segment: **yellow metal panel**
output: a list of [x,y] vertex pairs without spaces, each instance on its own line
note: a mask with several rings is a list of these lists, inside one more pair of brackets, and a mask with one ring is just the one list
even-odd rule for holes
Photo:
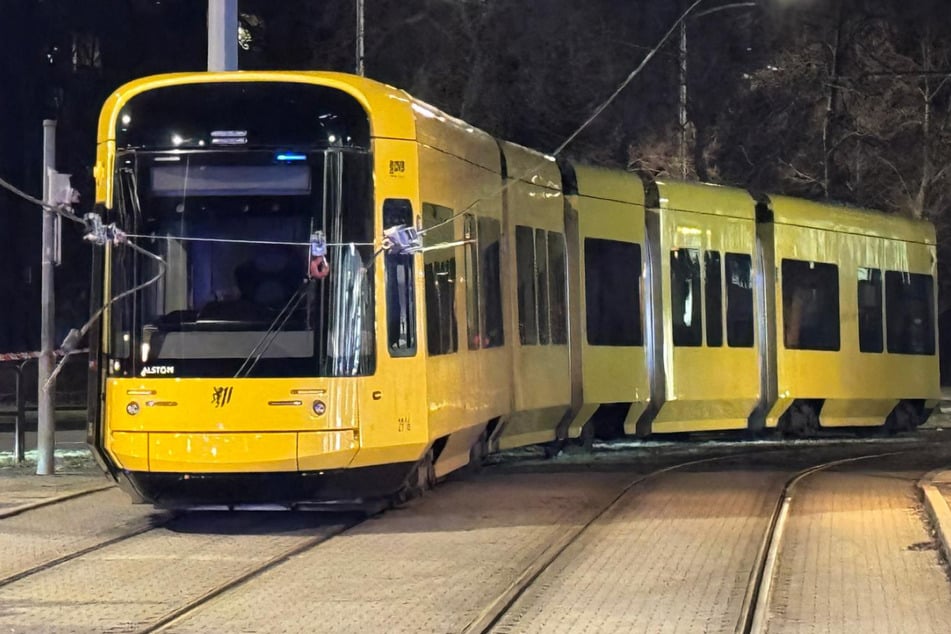
[[[511,365],[511,343],[518,333],[504,332],[505,346],[485,349],[469,349],[468,333],[466,261],[467,246],[458,246],[447,250],[434,250],[425,255],[425,260],[445,259],[450,253],[456,258],[454,296],[458,349],[452,353],[433,356],[428,355],[425,311],[420,314],[419,355],[425,359],[425,390],[417,393],[425,396],[427,409],[424,414],[429,424],[429,439],[432,440],[480,425],[507,412],[511,402],[512,385],[508,369]],[[419,147],[421,172],[428,175],[420,181],[420,202],[448,208],[450,214],[459,214],[464,210],[475,218],[491,218],[502,222],[500,159],[497,146],[490,137],[473,134],[463,147],[452,146],[451,153],[424,146]],[[466,217],[459,216],[428,234],[426,245],[465,240]],[[456,155],[459,150],[494,156],[493,163],[486,168]],[[423,257],[420,255],[418,297],[425,297]],[[437,221],[427,218],[423,227],[431,226]]]
[[591,346],[584,342],[582,350],[584,367],[584,399],[586,403],[610,403],[648,401],[650,396],[647,372],[647,362],[645,348],[641,346],[634,347],[608,346]]
[[[470,163],[498,173],[500,160],[498,146],[490,135],[419,100],[412,99],[412,107],[416,121],[416,132],[419,143],[450,153]],[[437,172],[431,174],[437,177]]]
[[515,376],[517,400],[517,410],[525,410],[549,407],[555,405],[568,405],[570,400],[570,377],[568,371],[568,346],[543,345],[521,346],[516,359]]
[[674,181],[656,181],[660,210],[696,212],[695,213],[729,216],[751,220],[755,220],[755,202],[747,191],[740,189],[704,183],[693,183]]
[[[820,398],[844,401],[828,411],[824,405],[821,415],[822,425],[847,424],[841,421],[854,415],[857,422],[848,424],[870,424],[871,418],[879,416],[882,407],[899,399],[937,398],[940,394],[938,356],[912,355],[861,352],[859,348],[857,293],[859,267],[904,271],[935,275],[934,247],[918,242],[882,239],[875,235],[894,225],[878,225],[880,214],[866,214],[852,210],[850,214],[868,215],[869,235],[832,231],[804,225],[776,224],[774,228],[776,260],[777,352],[778,391],[781,399]],[[782,307],[782,262],[783,258],[832,263],[838,265],[840,327],[840,351],[819,351],[786,349],[783,335],[785,322]],[[883,399],[885,404],[876,405],[873,413],[865,413],[865,401]],[[817,215],[823,206],[812,203],[809,208]]]
[[585,403],[647,402],[650,398],[646,348],[642,346],[592,346],[587,343],[586,306],[586,265],[584,261],[584,242],[587,237],[636,243],[641,246],[642,270],[640,303],[642,307],[642,331],[647,322],[644,318],[646,269],[644,190],[640,179],[635,175],[615,170],[574,166],[580,195],[571,196],[571,204],[579,213],[579,251],[582,255],[580,270],[581,304],[572,317],[582,320],[583,399]]
[[148,434],[144,433],[110,432],[106,441],[106,449],[119,468],[134,471],[149,471]]
[[[658,282],[662,287],[664,330],[663,341],[664,401],[652,424],[651,432],[662,433],[744,428],[760,396],[759,333],[754,327],[754,345],[750,347],[729,347],[725,331],[721,347],[707,347],[707,318],[703,319],[703,347],[673,346],[670,253],[678,248],[693,248],[701,251],[701,274],[705,276],[702,251],[718,251],[723,263],[726,253],[748,254],[751,258],[754,279],[758,263],[755,255],[755,208],[753,199],[745,191],[711,185],[678,183],[659,183],[660,201],[660,266]],[[721,323],[726,326],[727,296],[724,291],[721,302]],[[707,316],[705,287],[701,284],[700,298],[703,316]]]
[[876,236],[890,239],[923,243],[932,245],[936,243],[934,227],[930,222],[874,211],[816,202],[782,196],[769,195],[769,206],[773,214],[773,221],[778,224],[796,225],[834,232],[857,234],[863,236]]
[[342,431],[308,432],[298,434],[297,441],[297,456],[299,469],[303,471],[337,469],[347,467],[357,453],[358,443],[355,432],[351,430]]
[[[642,222],[636,223],[643,231],[643,208],[645,203],[644,186],[642,181],[636,174],[615,169],[609,169],[584,165],[572,164],[574,170],[578,188],[578,195],[585,197],[597,198],[633,204],[641,208],[640,216]],[[632,221],[636,221],[636,217],[626,219]]]
[[[358,424],[359,391],[357,379],[222,379],[188,378],[184,379],[109,379],[106,386],[106,406],[111,414],[109,419],[110,429],[116,431],[196,432],[286,431],[357,428]],[[327,412],[320,416],[313,413],[314,400],[324,401]],[[133,416],[126,411],[130,403],[136,403],[139,411]]]
[[[548,190],[561,191],[561,175],[555,158],[516,144],[502,140],[500,144],[505,155],[508,178]],[[547,192],[532,192],[533,196],[548,196]]]
[[429,446],[428,442],[421,443],[384,446],[371,446],[362,448],[349,464],[349,468],[354,468],[402,462],[409,462],[414,463],[418,461]]
[[823,404],[820,416],[820,424],[824,427],[857,426],[876,426],[884,424],[886,418],[898,403],[897,399],[851,399],[847,400],[827,399]]
[[122,108],[135,96],[146,91],[175,85],[224,82],[284,82],[320,85],[338,89],[353,96],[369,114],[371,123],[371,136],[398,139],[416,139],[415,124],[411,98],[404,92],[387,85],[362,77],[330,72],[279,71],[243,71],[229,72],[177,73],[151,76],[135,80],[120,87],[108,98],[101,112],[98,129],[98,140],[100,151],[97,157],[97,202],[112,206],[112,173],[114,169],[114,147],[102,146],[106,142],[115,140],[116,121]]
[[525,411],[515,412],[505,423],[499,438],[498,448],[502,450],[532,444],[555,441],[555,428],[567,411],[567,407],[536,409]]
[[149,463],[152,472],[193,473],[218,473],[288,471],[297,471],[297,433],[211,433],[207,434],[149,433]]

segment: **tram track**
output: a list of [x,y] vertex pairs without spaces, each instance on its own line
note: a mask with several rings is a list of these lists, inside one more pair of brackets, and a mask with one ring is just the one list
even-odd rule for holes
[[462,630],[462,634],[483,634],[489,632],[503,619],[510,608],[557,559],[562,553],[584,535],[587,530],[613,509],[619,505],[630,492],[640,485],[653,479],[676,470],[723,460],[735,459],[749,454],[732,453],[725,455],[688,461],[672,465],[638,476],[623,487],[619,493],[583,524],[569,529],[557,540],[537,557],[530,566],[472,621]]
[[768,624],[770,599],[786,526],[797,485],[810,476],[833,467],[869,459],[898,455],[908,451],[894,451],[828,461],[802,470],[789,478],[784,485],[769,519],[744,598],[741,614],[735,630],[737,634],[762,634],[766,632]]
[[[735,630],[735,634],[763,634],[767,630],[771,592],[780,555],[784,533],[797,485],[812,475],[845,464],[907,453],[911,450],[900,450],[831,460],[810,466],[795,472],[786,479],[768,518],[761,543],[757,551]],[[666,474],[698,465],[738,458],[748,454],[732,454],[679,463],[641,475],[625,485],[621,491],[583,524],[568,530],[540,554],[505,590],[462,630],[463,634],[483,634],[494,631],[501,624],[515,604],[558,559],[562,554],[639,486]]]
[[166,630],[219,597],[243,585],[296,556],[303,554],[364,521],[360,518],[342,524],[327,532],[288,549],[240,575],[220,584],[193,600],[166,614],[143,628],[136,630],[137,634],[150,634]]

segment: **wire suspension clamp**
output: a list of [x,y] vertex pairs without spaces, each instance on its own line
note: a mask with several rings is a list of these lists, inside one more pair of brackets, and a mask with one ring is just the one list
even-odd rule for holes
[[327,243],[323,231],[316,231],[311,235],[308,274],[311,279],[316,279],[321,280],[327,277],[330,272],[330,266],[327,260]]

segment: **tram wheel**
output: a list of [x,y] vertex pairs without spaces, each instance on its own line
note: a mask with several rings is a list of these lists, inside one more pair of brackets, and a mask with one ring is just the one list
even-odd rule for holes
[[796,401],[779,420],[779,429],[785,436],[799,438],[811,438],[817,436],[820,428],[818,414],[813,404],[806,401]]
[[433,450],[429,449],[425,455],[416,464],[405,480],[402,487],[391,499],[394,505],[399,505],[419,497],[427,490],[433,488],[436,481],[433,454]]
[[917,408],[910,401],[901,401],[889,415],[885,423],[885,428],[888,433],[895,434],[903,432],[912,431],[916,428],[921,416]]

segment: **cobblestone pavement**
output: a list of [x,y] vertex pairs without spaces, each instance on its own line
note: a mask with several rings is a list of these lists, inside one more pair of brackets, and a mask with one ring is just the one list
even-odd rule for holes
[[591,513],[609,501],[631,477],[626,474],[525,474],[449,483],[411,507],[382,515],[264,575],[237,592],[230,593],[170,629],[174,632],[314,632],[460,632],[561,533],[588,520]]
[[621,503],[599,520],[547,570],[492,631],[517,633],[546,632],[733,632],[739,618],[744,594],[769,515],[787,474],[781,471],[741,471],[672,473],[626,496]]
[[[370,519],[219,596],[169,626],[175,632],[459,632],[469,624],[554,542],[588,522],[647,466],[639,460],[619,463],[608,466],[549,461],[537,470],[487,469],[479,477],[449,481],[418,501]],[[638,485],[593,524],[539,578],[496,627],[497,632],[733,632],[767,517],[789,473],[842,451],[863,451],[867,448],[823,449],[807,445],[783,451],[785,456],[732,459],[669,473]],[[807,479],[793,505],[772,602],[771,632],[944,632],[951,621],[951,589],[916,501],[915,479],[943,461],[939,451],[911,461],[863,464]],[[341,516],[289,513],[190,513],[148,532],[102,548],[0,588],[0,632],[118,632],[139,630],[295,547],[340,529]],[[0,520],[0,580],[23,569],[169,518],[145,506],[135,506],[116,488]],[[34,478],[0,477],[0,497],[38,485]]]
[[[12,633],[89,633],[137,631],[209,592],[216,587],[256,568],[290,549],[339,526],[341,517],[284,512],[276,515],[267,513],[193,513],[147,533],[106,547],[0,588],[0,631]],[[209,632],[227,632],[232,630],[216,628]]]
[[767,631],[775,633],[800,632],[860,632],[864,634],[904,632],[948,632],[951,621],[951,586],[922,512],[915,487],[923,469],[893,471],[855,466],[846,470],[823,473],[806,480],[794,500],[777,572]]

